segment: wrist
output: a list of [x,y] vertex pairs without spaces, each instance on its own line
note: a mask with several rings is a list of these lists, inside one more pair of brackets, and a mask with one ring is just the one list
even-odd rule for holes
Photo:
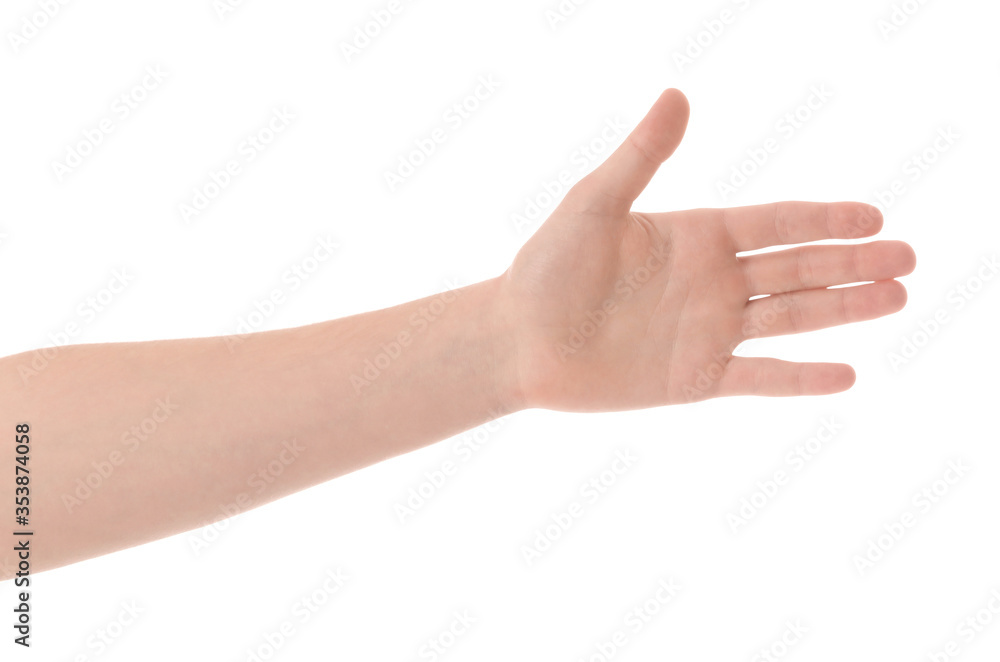
[[481,299],[479,309],[472,311],[474,318],[470,321],[485,338],[485,345],[492,373],[491,377],[495,388],[496,406],[501,416],[532,407],[527,399],[518,341],[516,307],[504,290],[502,275],[473,285]]

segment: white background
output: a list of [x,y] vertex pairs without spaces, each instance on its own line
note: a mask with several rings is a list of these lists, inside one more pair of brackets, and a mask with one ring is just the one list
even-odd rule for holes
[[[894,12],[892,2],[591,0],[552,27],[549,2],[409,1],[350,62],[342,49],[386,2],[246,2],[221,17],[211,0],[172,3],[68,2],[45,22],[36,1],[8,0],[0,13],[0,305],[5,312],[2,355],[53,345],[70,322],[79,324],[73,343],[225,335],[327,235],[338,250],[257,329],[289,327],[392,305],[500,274],[535,225],[519,232],[513,220],[563,168],[576,180],[598,162],[578,158],[611,118],[633,126],[665,87],[679,87],[691,101],[687,138],[636,206],[645,211],[751,204],[787,199],[875,201],[897,179],[906,191],[885,207],[884,237],[908,241],[919,256],[904,312],[873,322],[746,344],[738,353],[851,363],[859,373],[856,387],[837,396],[796,399],[733,398],[639,412],[582,416],[530,410],[505,419],[466,462],[450,439],[241,515],[220,531],[196,531],[36,576],[34,648],[23,652],[3,625],[3,657],[43,660],[248,660],[286,620],[294,626],[271,660],[432,660],[426,640],[445,636],[448,660],[599,659],[599,646],[623,631],[613,659],[753,660],[765,648],[788,660],[925,659],[954,639],[962,661],[998,659],[1000,615],[989,612],[990,592],[1000,588],[1000,458],[995,430],[999,283],[978,278],[981,260],[1000,253],[996,208],[1000,5],[984,0],[908,2],[898,31],[879,30]],[[439,125],[449,136],[404,184],[391,191],[383,176]],[[179,211],[228,159],[239,159],[243,171],[187,224]],[[735,534],[727,517],[780,469],[791,477]],[[723,198],[717,186],[770,137],[780,146],[735,194]],[[459,469],[403,523],[394,509],[449,459]],[[529,565],[523,549],[575,500],[584,513]],[[287,108],[296,119],[249,163],[239,145],[266,125],[275,109]],[[325,571],[340,569],[351,578],[305,623],[295,615],[295,603],[323,589]],[[52,168],[107,117],[115,128],[61,181]],[[593,504],[579,490],[625,450],[638,458]],[[474,92],[482,75],[500,84],[458,128],[443,120],[450,106]],[[77,308],[105,288],[117,268],[132,276],[127,288],[91,320]],[[158,65],[167,75],[123,120],[114,103]],[[831,417],[842,427],[800,468],[785,460]],[[913,496],[936,484],[953,460],[970,469],[925,512]],[[923,171],[912,164],[948,127],[958,137]],[[478,621],[453,642],[443,633],[462,610]],[[916,519],[898,541],[878,537],[907,511]],[[856,562],[873,540],[889,550],[863,573]],[[663,578],[681,587],[666,605],[648,602]],[[12,585],[0,586],[1,625],[12,621]],[[957,625],[982,610],[982,629],[970,639]],[[796,621],[808,631],[785,651],[781,635]],[[790,136],[778,123],[796,109],[807,117]],[[676,59],[701,32],[702,52],[681,66]],[[124,628],[115,624],[125,602],[143,611]],[[637,607],[651,614],[638,633],[624,617]],[[832,95],[811,111],[800,108],[823,85]],[[732,20],[713,38],[707,30],[725,9]],[[105,650],[96,643],[101,630],[117,635]],[[896,365],[905,340],[921,345]],[[214,535],[210,546],[196,555],[192,542]],[[930,328],[938,309],[949,321]],[[979,290],[962,299],[957,286]]]

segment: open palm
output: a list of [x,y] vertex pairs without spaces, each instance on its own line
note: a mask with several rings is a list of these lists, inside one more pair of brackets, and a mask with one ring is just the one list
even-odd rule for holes
[[[516,350],[521,387],[527,406],[580,411],[633,409],[729,395],[814,395],[844,391],[854,383],[854,371],[845,364],[795,363],[767,358],[734,357],[732,351],[745,339],[806,331],[879,317],[902,309],[906,299],[905,288],[893,279],[911,272],[916,262],[912,249],[903,242],[880,241],[863,244],[802,246],[752,255],[737,254],[771,246],[874,235],[882,228],[882,215],[872,206],[851,202],[829,203],[785,202],[732,209],[703,209],[650,214],[631,211],[631,204],[682,140],[689,113],[687,101],[678,90],[666,90],[643,120],[606,162],[578,183],[520,251],[502,278],[505,304],[516,327]],[[855,287],[826,289],[835,285],[869,282]]]

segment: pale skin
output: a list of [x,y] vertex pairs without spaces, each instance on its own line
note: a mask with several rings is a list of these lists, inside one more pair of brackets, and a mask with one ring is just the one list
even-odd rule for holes
[[[0,514],[14,517],[14,425],[30,424],[32,572],[47,570],[206,525],[243,496],[242,511],[526,408],[587,412],[645,408],[731,395],[790,396],[831,394],[851,388],[856,375],[849,365],[733,356],[732,351],[747,338],[795,333],[877,318],[902,309],[906,290],[897,280],[916,266],[912,248],[899,241],[796,247],[747,256],[741,253],[771,246],[873,236],[883,227],[880,212],[865,204],[788,202],[740,208],[639,213],[631,205],[679,145],[689,118],[688,100],[677,90],[666,90],[623,144],[598,168],[576,184],[501,275],[454,292],[333,321],[245,336],[81,345],[61,348],[42,370],[32,371],[32,351],[0,359],[0,429],[10,438],[0,458]],[[396,340],[399,351],[372,380],[364,368]],[[3,544],[0,580],[15,576],[18,560],[10,544]],[[96,488],[80,491],[88,476]],[[278,461],[280,476],[267,471]]]

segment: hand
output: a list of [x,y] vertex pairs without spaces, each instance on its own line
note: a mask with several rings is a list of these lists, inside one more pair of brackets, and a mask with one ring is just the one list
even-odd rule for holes
[[[524,406],[573,411],[625,410],[741,394],[776,396],[830,394],[852,386],[856,375],[848,364],[794,363],[770,358],[733,357],[732,351],[745,339],[801,332],[880,317],[900,310],[906,302],[906,290],[895,278],[911,273],[915,265],[914,251],[902,241],[876,241],[863,244],[805,246],[749,256],[737,254],[770,246],[875,235],[882,227],[882,216],[876,208],[855,202],[822,203],[786,202],[738,208],[652,213],[631,212],[631,205],[682,140],[689,114],[687,99],[677,89],[666,90],[624,143],[599,167],[572,188],[554,212],[522,248],[500,280],[502,309],[515,327],[516,366]],[[834,289],[827,287],[866,281],[873,283]]]

